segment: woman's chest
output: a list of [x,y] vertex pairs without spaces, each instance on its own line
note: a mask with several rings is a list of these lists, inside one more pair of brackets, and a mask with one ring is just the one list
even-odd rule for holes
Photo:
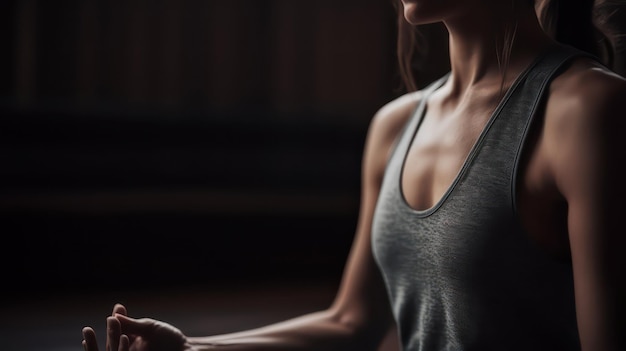
[[[567,232],[567,208],[550,176],[549,167],[546,162],[540,138],[532,137],[541,133],[532,133],[521,149],[519,157],[514,152],[521,140],[509,140],[507,135],[493,131],[494,135],[488,135],[486,128],[489,122],[487,118],[462,119],[457,117],[447,119],[425,118],[408,147],[400,172],[400,192],[409,207],[418,211],[430,210],[440,205],[453,191],[457,192],[456,201],[467,195],[485,197],[487,202],[494,196],[490,191],[500,182],[502,196],[510,195],[515,203],[511,207],[529,239],[550,255],[560,259],[567,258],[569,251]],[[464,203],[466,207],[472,208],[479,205],[472,200]],[[467,184],[463,184],[461,189],[454,189],[467,178],[471,178]],[[494,138],[498,143],[484,142],[483,138]],[[511,152],[506,151],[508,145]]]

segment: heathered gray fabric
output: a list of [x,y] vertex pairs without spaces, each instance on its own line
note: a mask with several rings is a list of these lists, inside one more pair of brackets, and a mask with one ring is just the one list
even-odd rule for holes
[[[549,82],[567,60],[584,54],[569,47],[559,45],[550,49],[523,73],[508,91],[475,144],[458,176],[443,198],[428,211],[416,211],[407,204],[401,193],[401,172],[405,157],[425,110],[423,103],[419,106],[396,145],[388,163],[374,218],[372,238],[374,256],[385,279],[403,350],[408,351],[458,350],[537,351],[541,350],[564,351],[580,349],[576,324],[571,264],[553,260],[531,242],[521,225],[515,211],[514,185],[517,163],[531,117]],[[425,89],[426,96],[443,84],[448,74]]]

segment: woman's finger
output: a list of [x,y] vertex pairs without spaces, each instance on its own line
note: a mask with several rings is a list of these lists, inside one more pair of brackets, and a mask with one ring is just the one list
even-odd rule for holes
[[120,303],[116,303],[113,308],[113,309],[112,315],[114,316],[116,314],[128,315],[126,307]]
[[82,330],[83,339],[82,342],[83,347],[85,351],[98,351],[98,347],[96,337],[95,331],[90,327],[84,327]]
[[130,341],[128,336],[124,334],[123,333],[120,337],[119,342],[118,351],[129,351],[130,347]]
[[106,351],[117,351],[119,347],[120,338],[121,334],[121,327],[120,323],[117,318],[112,316],[108,316],[107,319],[107,334],[106,347]]
[[124,334],[141,336],[145,335],[151,331],[154,326],[155,322],[153,319],[147,318],[136,319],[125,316],[126,315],[117,314],[111,318],[116,318],[121,325],[121,329],[123,330]]

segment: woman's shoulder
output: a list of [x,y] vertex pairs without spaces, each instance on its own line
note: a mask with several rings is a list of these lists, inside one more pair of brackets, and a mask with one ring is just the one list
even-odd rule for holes
[[370,124],[369,133],[377,139],[388,140],[395,139],[404,126],[415,112],[423,97],[424,93],[420,90],[418,91],[406,93],[388,102],[378,109],[372,119]]
[[364,156],[364,169],[368,179],[374,180],[374,184],[380,184],[384,170],[391,152],[396,141],[400,135],[406,124],[414,113],[423,98],[423,91],[417,91],[404,94],[395,98],[382,106],[375,114],[370,123],[367,135]]
[[[566,131],[576,132],[572,128],[576,127],[585,128],[607,126],[618,120],[622,120],[619,124],[623,124],[626,114],[626,79],[597,62],[585,58],[575,60],[569,67],[552,82],[545,110],[546,128],[553,126],[552,131],[561,134]],[[602,129],[594,128],[595,132]]]
[[624,158],[616,153],[623,154],[622,140],[626,135],[626,79],[600,64],[594,61],[586,59],[576,59],[564,72],[554,79],[550,87],[550,93],[545,107],[544,138],[549,146],[553,168],[556,173],[560,169],[565,170],[562,174],[572,174],[570,165],[575,163],[585,155],[595,153],[593,157],[611,158],[615,160]]
[[[557,104],[559,108],[554,111],[556,115],[576,115],[583,119],[585,115],[592,114],[598,116],[610,111],[618,112],[620,108],[625,108],[624,102],[626,98],[626,78],[618,74],[595,61],[585,58],[575,60],[561,75],[555,79],[550,88],[550,103]],[[621,110],[621,115],[626,111]]]

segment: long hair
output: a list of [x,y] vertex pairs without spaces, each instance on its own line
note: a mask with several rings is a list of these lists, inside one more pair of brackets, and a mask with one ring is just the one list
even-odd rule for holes
[[615,57],[615,46],[614,39],[610,38],[607,26],[608,22],[608,13],[600,11],[605,4],[596,7],[595,0],[547,0],[547,3],[539,17],[541,24],[545,31],[557,41],[572,46],[581,50],[592,54],[602,60],[605,65],[613,68]]
[[[619,2],[610,0],[598,1],[597,6],[593,0],[545,0],[546,4],[539,16],[540,23],[548,35],[557,41],[574,47],[587,52],[597,57],[610,68],[614,68],[617,42],[623,36],[618,33],[621,28],[611,27],[612,18],[618,10]],[[425,48],[424,39],[416,27],[407,22],[404,16],[401,0],[393,0],[393,5],[397,13],[397,52],[398,68],[405,91],[417,91],[416,67],[421,51]],[[500,46],[498,56],[502,71],[504,72],[513,46],[515,29],[505,31],[503,42]],[[532,5],[535,0],[526,0]]]
[[414,91],[418,89],[415,75],[416,68],[415,68],[419,50],[425,50],[423,38],[417,27],[407,22],[404,16],[401,0],[393,0],[393,5],[397,14],[397,48],[396,52],[398,63],[398,69],[404,86],[407,91]]

